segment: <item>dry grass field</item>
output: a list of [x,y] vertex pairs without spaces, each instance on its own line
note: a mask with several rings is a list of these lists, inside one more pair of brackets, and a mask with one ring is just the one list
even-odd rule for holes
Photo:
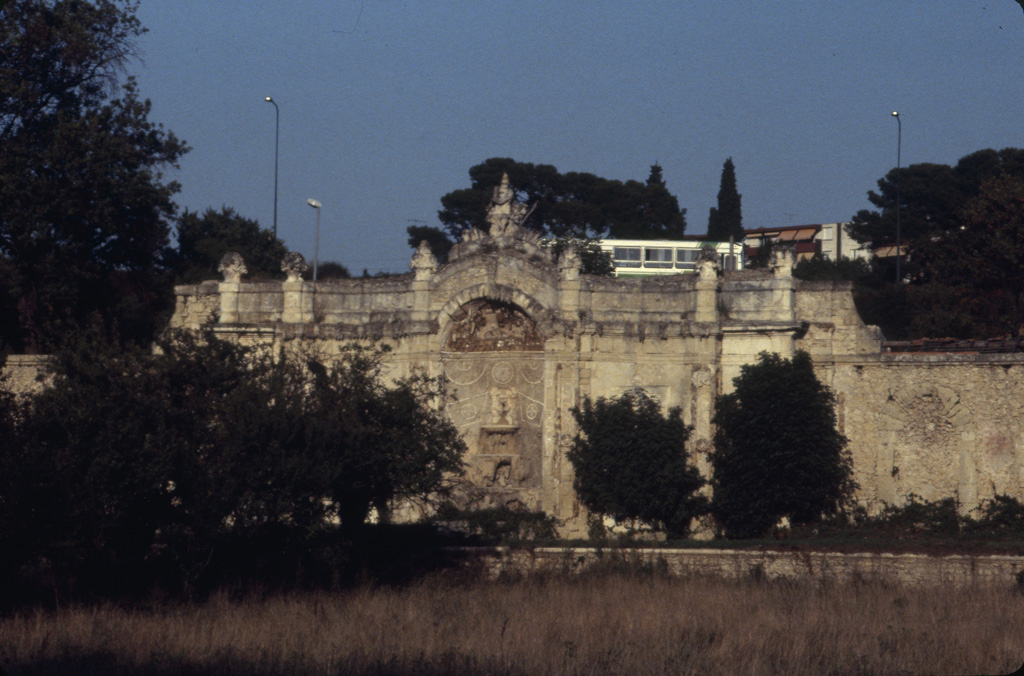
[[634,674],[998,674],[1014,672],[1024,660],[1024,596],[1011,589],[898,588],[878,583],[831,585],[603,575],[571,580],[547,579],[512,582],[450,582],[436,579],[400,589],[364,588],[345,593],[299,595],[243,601],[217,598],[202,604],[131,610],[109,607],[72,607],[55,613],[35,611],[0,618],[0,661],[9,676],[32,674],[252,675],[277,674],[477,675]]

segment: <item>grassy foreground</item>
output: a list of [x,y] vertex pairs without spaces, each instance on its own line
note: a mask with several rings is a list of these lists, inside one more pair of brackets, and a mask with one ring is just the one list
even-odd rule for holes
[[878,583],[831,585],[702,579],[677,580],[605,575],[572,580],[554,579],[491,583],[430,581],[402,589],[365,588],[343,593],[298,595],[243,601],[216,598],[203,604],[129,611],[110,606],[69,608],[56,613],[33,611],[0,618],[0,663],[10,676],[29,674],[257,675],[270,674],[488,675],[539,674],[997,674],[1014,672],[1024,660],[1024,596],[1011,589],[900,588]]

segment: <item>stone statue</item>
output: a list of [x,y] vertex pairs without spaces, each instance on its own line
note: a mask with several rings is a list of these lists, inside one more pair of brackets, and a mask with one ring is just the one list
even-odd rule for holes
[[795,265],[795,252],[793,248],[788,246],[777,246],[773,249],[770,263],[770,267],[774,276],[778,278],[791,278],[794,265]]
[[416,280],[430,279],[436,271],[438,266],[438,262],[427,243],[424,239],[419,245],[412,257],[410,267],[414,271]]
[[302,254],[297,252],[288,252],[283,256],[281,267],[282,271],[285,272],[288,282],[295,282],[301,280],[302,274],[308,270],[308,266]]
[[486,220],[489,224],[489,230],[491,238],[508,237],[514,237],[519,231],[522,222],[528,214],[527,207],[516,200],[514,191],[510,187],[507,173],[502,176],[501,184],[494,189]]
[[582,261],[579,253],[571,242],[567,244],[560,257],[559,264],[559,268],[562,280],[573,281],[578,279],[582,265]]
[[699,279],[704,280],[712,280],[717,278],[719,269],[719,255],[713,246],[706,246],[701,249],[696,266]]
[[505,424],[513,426],[517,425],[516,402],[517,404],[518,394],[515,388],[505,388],[494,386],[490,388],[489,394],[491,399],[491,418],[490,422],[493,424]]
[[218,271],[222,273],[225,282],[232,283],[240,283],[242,275],[247,274],[247,269],[243,258],[238,252],[228,252],[223,257],[218,267]]

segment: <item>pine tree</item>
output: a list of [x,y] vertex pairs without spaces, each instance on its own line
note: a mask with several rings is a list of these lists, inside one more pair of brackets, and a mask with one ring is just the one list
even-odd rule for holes
[[710,241],[728,241],[730,236],[738,243],[744,236],[744,231],[742,226],[741,197],[737,190],[735,170],[731,157],[724,162],[721,177],[717,208],[712,207],[709,217],[707,236]]

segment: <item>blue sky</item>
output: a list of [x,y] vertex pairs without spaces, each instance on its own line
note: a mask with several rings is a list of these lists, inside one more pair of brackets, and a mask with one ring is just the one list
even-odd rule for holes
[[747,228],[846,220],[868,204],[865,193],[896,163],[897,125],[890,112],[901,111],[903,163],[952,162],[980,148],[1024,147],[1024,13],[1014,0],[819,0],[700,2],[506,1],[256,0],[146,0],[138,15],[149,31],[139,44],[143,61],[132,68],[153,108],[151,116],[194,148],[170,176],[184,186],[177,203],[194,211],[226,205],[270,228],[273,220],[274,107],[263,99],[271,95],[280,106],[279,233],[289,247],[313,259],[315,215],[306,198],[323,202],[319,259],[340,261],[354,271],[408,271],[407,226],[416,221],[436,225],[441,195],[469,185],[468,167],[497,155],[618,179],[646,180],[650,164],[661,163],[668,186],[687,210],[689,234],[705,232],[709,207],[715,205],[722,163],[733,157]]

